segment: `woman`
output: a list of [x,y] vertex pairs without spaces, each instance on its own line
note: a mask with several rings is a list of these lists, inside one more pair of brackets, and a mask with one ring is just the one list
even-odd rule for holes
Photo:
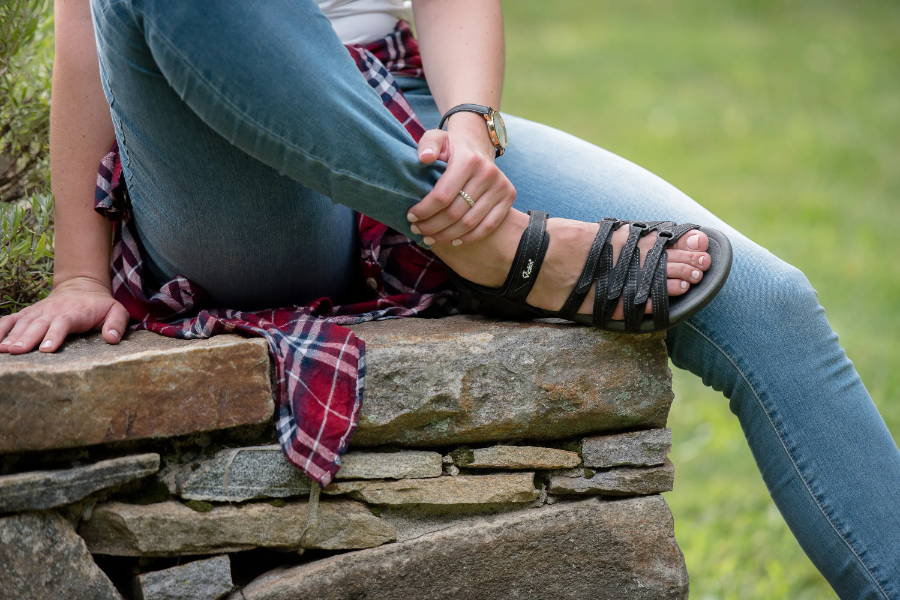
[[[506,280],[531,210],[548,211],[549,246],[524,303],[533,307],[558,310],[575,284],[604,214],[624,219],[665,219],[702,224],[666,249],[666,290],[670,297],[690,297],[714,266],[706,226],[723,232],[735,248],[730,278],[707,307],[668,331],[667,344],[674,363],[697,374],[730,399],[774,501],[806,552],[842,598],[900,598],[900,514],[893,508],[900,485],[900,452],[828,323],[806,278],[660,179],[625,160],[568,134],[506,114],[510,143],[504,152],[479,114],[461,110],[447,119],[447,132],[435,128],[450,108],[467,103],[498,108],[503,70],[502,21],[499,2],[480,0],[415,0],[413,10],[427,81],[420,77],[396,78],[414,112],[429,129],[416,145],[354,67],[341,43],[374,40],[394,26],[403,6],[388,1],[320,2],[334,20],[334,28],[313,0],[271,0],[261,10],[233,2],[159,4],[137,0],[94,0],[93,13],[101,65],[98,72],[89,6],[73,1],[58,1],[51,146],[57,221],[55,288],[47,299],[0,321],[0,352],[55,351],[69,333],[100,327],[106,342],[117,343],[129,317],[108,291],[109,225],[90,210],[96,161],[117,137],[134,209],[134,221],[151,271],[159,281],[180,273],[199,283],[222,305],[254,307],[306,302],[320,296],[353,297],[355,231],[352,210],[361,212],[426,245],[460,277],[493,288]],[[627,244],[630,228],[618,228],[610,238],[614,255]],[[590,315],[596,305],[589,290],[576,312]],[[645,258],[657,234],[641,237],[641,256]],[[626,316],[618,303],[610,319]]]

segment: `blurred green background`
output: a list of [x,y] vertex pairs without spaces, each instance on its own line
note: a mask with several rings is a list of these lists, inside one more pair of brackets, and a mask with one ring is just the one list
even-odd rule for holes
[[[900,354],[900,210],[900,6],[897,2],[776,1],[634,0],[630,2],[506,0],[508,64],[503,110],[562,128],[630,159],[669,180],[752,238],[806,272],[896,440],[900,437]],[[836,597],[797,544],[767,492],[738,423],[724,398],[702,386],[697,378],[675,370],[676,398],[669,421],[674,439],[671,457],[676,467],[676,490],[665,494],[675,516],[675,533],[689,567],[692,600],[819,599]],[[0,131],[0,314],[32,301],[49,280],[51,246],[46,234],[50,223],[46,176],[46,112],[51,46],[48,0],[5,0],[0,6],[0,121],[11,126]]]
[[[887,2],[647,0],[629,2],[509,0],[505,4],[508,61],[503,110],[561,128],[615,152],[664,177],[756,241],[804,271],[815,286],[829,318],[896,439],[900,439],[900,297],[900,57],[900,3]],[[674,513],[676,536],[689,566],[691,599],[820,599],[837,597],[796,542],[765,488],[738,422],[724,397],[704,387],[695,376],[675,369],[676,399],[669,418],[674,440],[671,458],[676,466],[675,491],[664,494]]]

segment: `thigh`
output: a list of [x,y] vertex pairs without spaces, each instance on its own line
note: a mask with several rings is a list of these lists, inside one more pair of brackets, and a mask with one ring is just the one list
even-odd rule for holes
[[[220,135],[198,116],[161,74],[149,49],[133,36],[141,36],[123,21],[119,26],[108,23],[98,29],[101,34],[101,78],[110,106],[139,237],[151,273],[159,280],[182,274],[203,287],[217,304],[231,308],[261,308],[304,303],[321,296],[330,296],[341,302],[353,295],[358,252],[354,211],[261,162]],[[114,19],[122,8],[116,4],[97,18]]]

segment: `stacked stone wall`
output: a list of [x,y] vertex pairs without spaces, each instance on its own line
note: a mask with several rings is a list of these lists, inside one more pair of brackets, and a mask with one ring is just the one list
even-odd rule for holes
[[194,341],[172,340],[147,333],[134,334],[114,348],[91,336],[70,343],[60,355],[0,356],[0,407],[8,417],[0,422],[0,520],[0,599],[56,598],[325,599],[685,598],[689,587],[683,557],[673,537],[672,517],[661,493],[673,489],[674,469],[667,457],[672,432],[664,426],[672,396],[663,342],[659,335],[618,336],[558,323],[513,323],[461,316],[442,319],[399,319],[354,326],[367,343],[367,393],[358,428],[334,482],[312,499],[310,482],[284,458],[274,436],[268,359],[262,341],[229,336]]

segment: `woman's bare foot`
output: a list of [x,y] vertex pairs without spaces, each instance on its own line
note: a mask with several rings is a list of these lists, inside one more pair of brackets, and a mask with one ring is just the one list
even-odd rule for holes
[[[547,251],[533,288],[526,299],[528,305],[549,310],[560,309],[574,286],[587,258],[587,254],[599,227],[598,222],[585,222],[559,218],[549,218],[546,225],[550,240]],[[529,221],[529,215],[512,208],[505,221],[494,233],[481,241],[454,247],[447,243],[436,243],[431,250],[461,277],[486,286],[499,287],[505,281],[521,236]],[[667,250],[668,293],[671,297],[685,294],[692,284],[699,283],[712,260],[707,252],[708,238],[702,231],[693,230],[680,238],[673,247]],[[618,255],[628,236],[628,228],[622,227],[612,235],[613,262],[618,261]],[[642,264],[647,251],[656,239],[656,233],[650,233],[639,240]],[[591,314],[593,310],[593,284],[577,313]],[[612,315],[612,319],[622,319],[624,315],[621,302]],[[651,312],[650,302],[646,312]]]

